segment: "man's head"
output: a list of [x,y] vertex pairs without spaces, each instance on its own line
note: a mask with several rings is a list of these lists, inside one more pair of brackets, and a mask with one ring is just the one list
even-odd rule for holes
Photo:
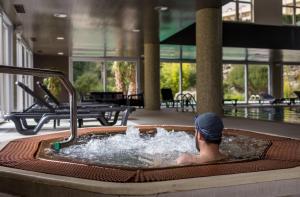
[[[222,121],[220,117],[219,117],[214,113],[205,113],[198,116],[195,121],[196,137],[196,141],[198,142],[197,138],[199,137],[205,141],[207,143],[211,143],[219,145],[221,143],[222,133],[224,126]],[[198,143],[196,143],[197,145],[198,147]]]

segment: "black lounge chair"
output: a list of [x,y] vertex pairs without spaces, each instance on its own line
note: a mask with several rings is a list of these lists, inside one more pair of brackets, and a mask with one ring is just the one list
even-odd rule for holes
[[140,94],[136,94],[128,95],[127,98],[127,106],[136,106],[144,108],[144,97],[143,93],[138,93]]
[[[36,94],[29,88],[24,84],[20,82],[17,82],[17,85],[23,89],[26,92],[35,98],[36,103],[26,109],[22,112],[15,112],[4,116],[4,119],[13,121],[18,132],[24,135],[32,135],[37,134],[44,124],[51,120],[70,119],[69,109],[65,107],[61,108],[52,106],[52,105]],[[77,116],[79,127],[81,127],[83,123],[83,119],[90,118],[94,118],[98,120],[103,126],[111,126],[116,124],[120,113],[123,112],[122,120],[121,121],[121,125],[126,125],[130,113],[136,109],[134,108],[125,106],[121,107],[109,106],[105,106],[101,107],[79,108],[77,110],[78,118]],[[35,125],[29,125],[27,122],[28,119],[33,119],[38,123]]]
[[[69,103],[63,103],[58,100],[50,91],[46,86],[39,81],[36,82],[36,83],[39,88],[45,93],[45,98],[48,103],[52,103],[52,105],[53,105],[60,108],[69,108]],[[82,102],[77,104],[77,108],[79,109],[86,108],[94,108],[112,106],[110,107],[115,106],[113,107],[120,106],[112,103],[111,104],[107,103],[106,104],[102,104],[98,102]],[[27,92],[29,88],[26,85],[19,82],[18,82],[17,86],[18,85],[22,88]],[[35,94],[34,97],[36,97],[39,95]],[[31,91],[31,95],[35,93]],[[27,90],[27,91],[24,89],[25,87]]]

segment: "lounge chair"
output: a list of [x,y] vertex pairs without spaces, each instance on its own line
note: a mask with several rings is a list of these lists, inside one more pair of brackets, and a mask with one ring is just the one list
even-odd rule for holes
[[[46,86],[39,81],[36,82],[36,83],[39,88],[45,93],[45,99],[46,99],[48,103],[50,103],[55,106],[61,108],[69,108],[69,103],[63,103],[58,100],[50,91]],[[111,103],[112,104],[106,103],[107,104],[102,104],[98,102],[94,102],[90,101],[92,102],[82,102],[77,104],[77,108],[79,109],[86,108],[94,108],[112,106],[118,106],[118,105]],[[17,81],[17,85],[18,85],[22,88],[28,93],[28,88],[30,90],[25,84],[18,82]],[[31,90],[31,93],[29,94],[34,94]],[[36,93],[34,97],[38,96]],[[27,90],[25,90],[26,88]]]
[[128,95],[127,98],[127,106],[136,106],[144,108],[144,97],[143,93],[138,93],[140,94],[136,94]]
[[[37,95],[29,88],[25,84],[18,82],[18,86],[23,88],[22,89],[26,92],[35,98],[36,103],[26,109],[22,112],[14,112],[10,114],[4,116],[4,119],[13,121],[18,132],[24,135],[32,135],[37,134],[44,124],[51,120],[70,119],[69,109],[65,107],[61,108],[53,106],[41,97]],[[111,126],[116,124],[120,113],[123,112],[122,120],[121,121],[121,125],[126,125],[130,113],[136,108],[123,106],[124,107],[106,106],[101,107],[79,108],[77,110],[78,118],[77,116],[79,127],[81,127],[83,123],[83,119],[90,118],[94,118],[98,120],[103,126]],[[29,125],[27,122],[28,119],[33,119],[38,123],[35,125]]]

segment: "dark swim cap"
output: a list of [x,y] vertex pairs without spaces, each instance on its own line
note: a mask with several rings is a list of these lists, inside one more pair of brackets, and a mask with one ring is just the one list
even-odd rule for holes
[[206,140],[214,141],[219,140],[220,140],[222,136],[222,132],[224,128],[223,122],[222,121],[220,117],[219,117],[214,113],[205,113],[198,116],[195,121],[195,126],[197,131],[201,133]]

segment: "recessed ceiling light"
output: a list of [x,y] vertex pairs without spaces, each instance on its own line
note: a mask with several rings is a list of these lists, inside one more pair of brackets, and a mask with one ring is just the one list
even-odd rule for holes
[[160,11],[167,11],[168,9],[168,7],[166,6],[158,6],[154,7],[155,10]]
[[140,29],[133,29],[132,32],[136,33],[140,32]]
[[60,55],[64,55],[64,53],[63,52],[59,52],[56,54]]
[[66,18],[67,16],[67,14],[61,13],[56,13],[55,12],[54,17],[61,18]]
[[60,40],[64,40],[64,37],[58,37],[55,39]]

